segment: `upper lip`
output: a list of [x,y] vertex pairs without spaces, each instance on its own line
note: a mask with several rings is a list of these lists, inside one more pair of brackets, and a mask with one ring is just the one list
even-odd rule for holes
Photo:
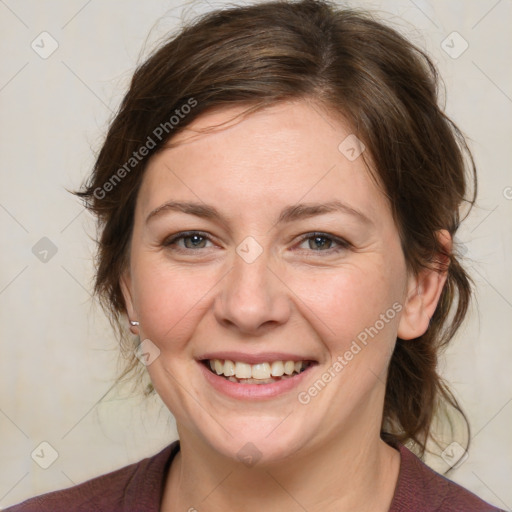
[[210,360],[214,359],[225,360],[229,360],[237,362],[243,362],[249,364],[254,364],[277,361],[309,361],[316,362],[316,360],[308,356],[302,356],[294,354],[279,352],[265,352],[254,354],[247,353],[236,351],[221,351],[219,352],[211,352],[203,354],[196,359],[201,360]]

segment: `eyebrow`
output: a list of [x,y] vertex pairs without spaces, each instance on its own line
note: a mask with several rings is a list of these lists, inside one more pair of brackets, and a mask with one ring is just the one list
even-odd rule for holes
[[[281,212],[277,220],[276,224],[283,224],[319,215],[336,212],[351,215],[363,223],[369,225],[373,225],[372,221],[360,211],[338,200],[335,200],[324,203],[302,203],[285,207]],[[170,211],[174,211],[181,212],[203,218],[221,221],[223,224],[227,224],[226,220],[215,207],[202,203],[190,202],[168,201],[150,212],[146,219],[147,224],[151,219]]]

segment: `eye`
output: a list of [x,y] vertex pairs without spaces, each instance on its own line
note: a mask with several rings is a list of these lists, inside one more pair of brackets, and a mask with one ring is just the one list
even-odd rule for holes
[[319,252],[330,253],[339,251],[350,248],[351,244],[347,241],[341,238],[325,233],[310,233],[302,237],[300,244],[308,243],[308,249],[310,249],[314,252]]
[[[350,248],[351,244],[347,241],[339,237],[330,234],[319,232],[304,234],[299,243],[299,247],[307,242],[308,246],[305,250],[309,252],[324,253],[330,254],[334,252],[338,252]],[[172,235],[163,242],[163,245],[173,250],[186,252],[195,251],[209,248],[206,243],[213,243],[209,235],[203,232],[197,231],[191,231],[187,232],[183,232]]]
[[[164,241],[163,245],[167,247],[175,246],[179,250],[192,250],[208,248],[204,244],[211,241],[210,237],[204,233],[196,231],[191,231],[189,232],[184,232],[173,235],[169,238]],[[180,244],[181,240],[184,244]]]

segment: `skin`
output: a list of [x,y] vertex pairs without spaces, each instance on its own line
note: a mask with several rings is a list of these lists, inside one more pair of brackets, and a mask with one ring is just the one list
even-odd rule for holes
[[[176,419],[182,448],[168,474],[162,506],[165,512],[189,510],[300,511],[387,511],[391,503],[400,467],[400,453],[379,439],[387,369],[396,338],[411,339],[425,333],[447,276],[428,270],[416,276],[408,274],[398,233],[384,194],[370,178],[362,157],[350,161],[337,147],[351,132],[347,123],[304,101],[280,103],[206,134],[197,130],[228,121],[243,110],[239,107],[203,114],[149,162],[137,200],[129,266],[121,281],[129,317],[140,322],[132,331],[157,346],[161,354],[147,367],[156,390]],[[261,400],[234,399],[220,394],[205,379],[195,358],[211,350],[234,350],[252,354],[277,351],[307,356],[317,362],[298,388],[278,397]],[[307,405],[298,402],[297,393],[308,389],[351,345],[356,336],[374,323],[397,302],[402,308]],[[275,223],[282,209],[298,203],[324,203],[336,199],[363,213],[371,223],[366,223],[347,213],[333,212],[282,224]],[[146,221],[149,213],[170,200],[206,203],[218,209],[224,220],[207,219],[181,212],[163,211]],[[236,247],[249,235],[261,245],[262,253],[250,264],[237,254]],[[262,458],[249,468],[236,457],[247,441],[256,446]],[[190,230],[204,231],[211,239],[181,240],[165,246],[171,235]],[[302,235],[319,231],[351,242],[347,249],[330,240],[300,240]],[[447,231],[437,233],[447,246],[451,243]]]

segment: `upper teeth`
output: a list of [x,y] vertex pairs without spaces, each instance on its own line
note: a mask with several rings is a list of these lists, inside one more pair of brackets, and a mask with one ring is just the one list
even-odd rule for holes
[[239,378],[267,379],[271,377],[279,377],[285,375],[291,375],[294,371],[300,373],[305,365],[305,361],[279,361],[258,363],[253,365],[241,362],[235,362],[228,360],[211,359],[209,362],[210,368],[219,375],[222,374],[227,377],[235,376]]

